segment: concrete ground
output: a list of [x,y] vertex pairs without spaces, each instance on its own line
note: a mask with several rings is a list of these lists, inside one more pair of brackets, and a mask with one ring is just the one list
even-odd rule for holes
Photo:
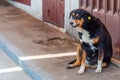
[[32,80],[23,70],[20,66],[16,65],[4,52],[0,49],[0,80],[9,80],[7,79],[12,80]]
[[[94,73],[94,69],[87,69],[85,74],[83,75],[77,75],[77,72],[79,68],[76,68],[69,70],[66,69],[66,66],[68,63],[69,62],[75,58],[75,56],[73,55],[76,50],[77,47],[75,46],[71,40],[71,39],[67,34],[63,33],[49,25],[41,21],[34,18],[23,11],[8,4],[3,4],[1,5],[0,6],[0,32],[5,38],[6,36],[7,41],[11,43],[22,51],[22,54],[17,53],[13,53],[18,56],[19,60],[20,60],[30,67],[31,70],[34,71],[37,76],[39,76],[44,80],[87,80],[119,80],[120,78],[120,68],[117,67],[111,64],[108,68],[103,69],[103,72],[99,74]],[[35,79],[38,80],[40,79]]]

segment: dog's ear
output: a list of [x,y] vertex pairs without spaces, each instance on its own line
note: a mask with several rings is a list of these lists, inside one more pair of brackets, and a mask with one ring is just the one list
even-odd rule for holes
[[73,11],[71,11],[69,15],[69,20],[71,18]]

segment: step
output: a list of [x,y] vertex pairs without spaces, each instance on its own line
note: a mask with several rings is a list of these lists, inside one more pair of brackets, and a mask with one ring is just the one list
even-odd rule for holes
[[[4,52],[4,53],[8,56],[18,65],[30,76],[33,80],[53,80],[51,77],[51,76],[41,69],[40,68],[36,68],[36,71],[33,67],[33,66],[37,66],[31,61],[22,61],[20,58],[20,56],[24,56],[24,53],[22,51],[12,44],[11,44],[9,40],[5,38],[1,33],[0,35],[0,47]],[[37,69],[38,70],[39,69],[40,72],[38,73]],[[32,67],[31,65],[32,63]]]
[[6,52],[3,52],[0,48],[0,80],[32,80],[23,70],[21,67],[16,64],[14,64],[16,63],[12,61],[11,58],[8,57],[5,53]]

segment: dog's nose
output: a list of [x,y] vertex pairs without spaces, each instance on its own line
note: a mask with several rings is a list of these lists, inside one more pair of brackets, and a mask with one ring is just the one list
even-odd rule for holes
[[70,25],[73,25],[73,22],[70,22]]

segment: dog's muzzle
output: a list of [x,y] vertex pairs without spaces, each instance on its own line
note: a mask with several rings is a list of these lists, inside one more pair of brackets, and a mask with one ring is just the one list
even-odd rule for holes
[[78,24],[74,25],[74,22],[70,22],[70,25],[74,28],[75,28],[80,25]]

